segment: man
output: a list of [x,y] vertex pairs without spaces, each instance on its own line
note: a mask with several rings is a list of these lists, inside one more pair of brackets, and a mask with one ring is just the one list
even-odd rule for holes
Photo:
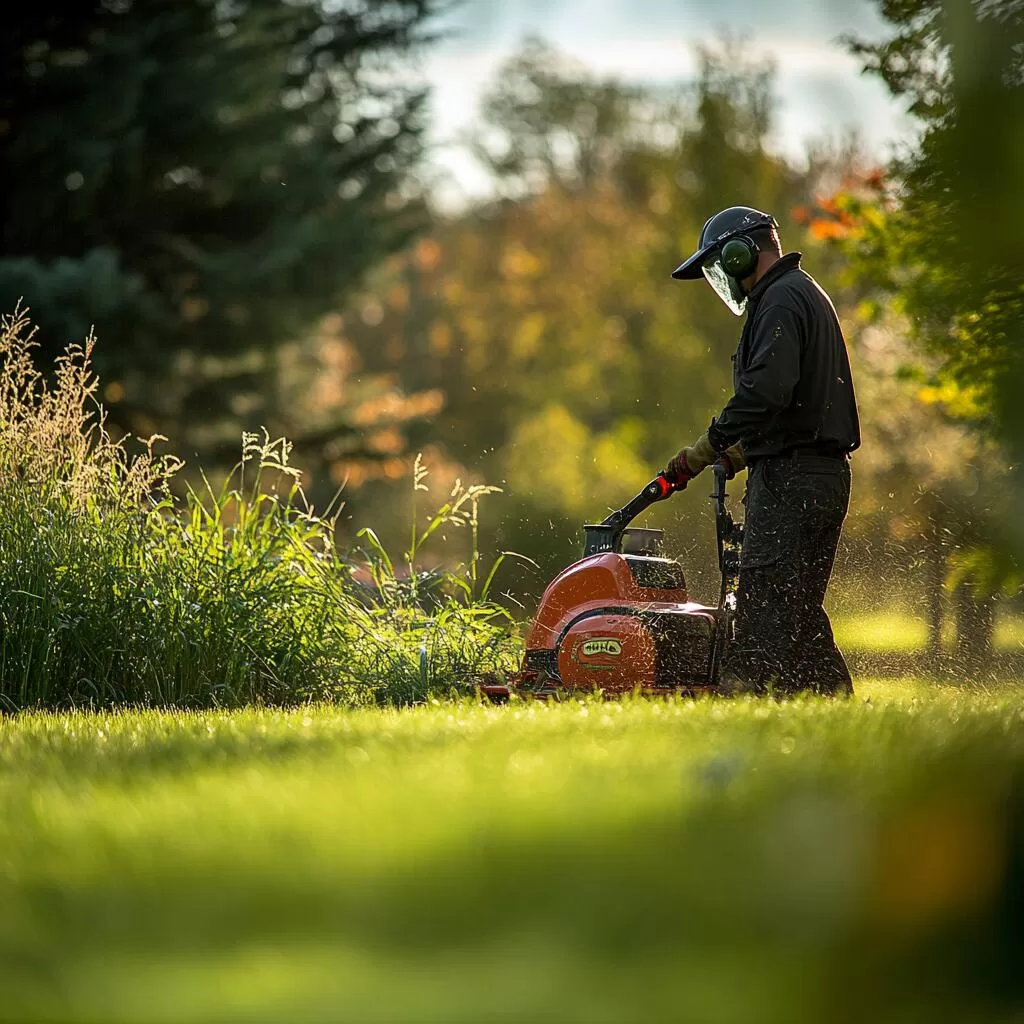
[[737,598],[735,641],[723,667],[719,687],[724,694],[812,692],[831,695],[852,695],[852,681],[823,606],[850,494],[849,454],[860,444],[859,424],[848,356],[838,317],[828,296],[800,266],[800,252],[783,256],[775,218],[749,207],[732,207],[711,217],[703,227],[698,250],[673,272],[674,279],[706,279],[733,313],[747,317],[734,359],[734,395],[699,440],[678,452],[666,472],[684,483],[720,459],[733,474],[747,463],[746,525]]

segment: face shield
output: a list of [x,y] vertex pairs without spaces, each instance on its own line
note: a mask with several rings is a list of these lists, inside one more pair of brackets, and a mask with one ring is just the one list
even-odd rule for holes
[[727,274],[722,266],[720,251],[702,264],[702,270],[705,277],[724,304],[737,316],[741,316],[745,311],[747,304],[747,296],[738,280]]

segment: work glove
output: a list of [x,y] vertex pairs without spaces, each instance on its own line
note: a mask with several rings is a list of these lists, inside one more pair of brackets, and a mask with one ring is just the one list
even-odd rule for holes
[[693,478],[719,458],[718,454],[711,445],[706,431],[694,444],[681,450],[669,463],[665,473],[669,479],[679,483],[684,483]]
[[727,479],[731,479],[739,472],[746,468],[746,462],[741,445],[738,443],[728,449],[718,457],[718,462],[726,469]]

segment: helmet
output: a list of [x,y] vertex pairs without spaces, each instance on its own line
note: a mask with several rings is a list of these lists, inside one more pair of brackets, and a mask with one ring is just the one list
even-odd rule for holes
[[748,299],[740,282],[755,271],[760,248],[748,233],[759,228],[778,226],[773,216],[749,207],[738,206],[726,209],[709,218],[702,229],[698,249],[671,274],[673,278],[687,280],[705,277],[725,304],[737,315],[742,315]]

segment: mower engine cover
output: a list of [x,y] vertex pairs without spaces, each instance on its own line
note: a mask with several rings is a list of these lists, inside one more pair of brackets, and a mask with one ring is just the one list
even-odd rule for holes
[[708,685],[716,610],[689,601],[682,567],[672,559],[604,551],[584,558],[559,574],[546,589],[526,640],[526,652],[515,688],[546,695],[563,690],[600,691],[611,694],[640,690],[652,693],[702,689]]
[[595,690],[615,694],[639,689],[645,692],[667,692],[679,689],[690,690],[707,684],[714,618],[708,609],[693,606],[680,608],[654,608],[626,615],[611,614],[590,616],[572,624],[561,639],[557,652],[558,679],[563,687],[572,690]]

